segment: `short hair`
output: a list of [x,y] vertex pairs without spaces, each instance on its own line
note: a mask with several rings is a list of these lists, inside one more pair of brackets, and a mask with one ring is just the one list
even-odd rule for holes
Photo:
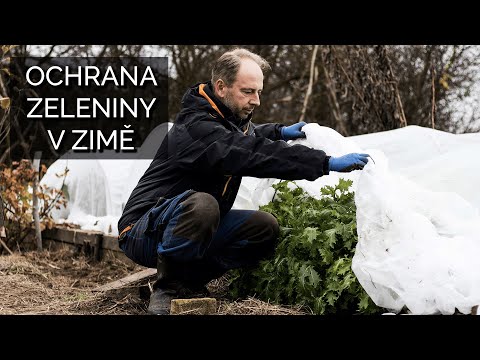
[[213,85],[218,79],[222,79],[227,86],[231,86],[235,81],[242,59],[247,58],[253,60],[257,64],[258,64],[262,71],[270,70],[271,68],[267,61],[260,56],[243,48],[236,48],[232,50],[224,53],[215,63],[212,70],[212,76],[211,81]]

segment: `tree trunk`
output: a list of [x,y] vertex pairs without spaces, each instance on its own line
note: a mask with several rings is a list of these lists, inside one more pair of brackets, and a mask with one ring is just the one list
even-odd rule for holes
[[304,101],[303,107],[302,109],[300,118],[298,122],[302,122],[304,119],[308,104],[308,101],[311,94],[314,80],[315,67],[315,63],[317,51],[318,49],[318,45],[315,45],[312,51],[312,55],[310,69],[310,73],[309,82]]
[[336,128],[344,137],[349,135],[346,127],[345,122],[342,117],[339,103],[336,94],[336,90],[334,86],[332,78],[330,76],[325,59],[325,54],[322,54],[322,67],[324,72],[325,80],[325,84],[327,91],[327,97],[331,108],[332,114],[335,120],[336,124]]
[[37,247],[37,251],[42,251],[43,247],[42,246],[42,240],[40,222],[38,202],[37,191],[39,179],[39,171],[40,165],[41,151],[37,151],[34,155],[33,168],[36,173],[34,177],[33,190],[33,214],[35,229]]

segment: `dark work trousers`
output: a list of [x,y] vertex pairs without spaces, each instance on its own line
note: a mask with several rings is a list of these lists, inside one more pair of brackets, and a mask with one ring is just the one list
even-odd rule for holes
[[130,259],[143,266],[153,268],[157,267],[157,254],[160,254],[171,263],[174,270],[170,275],[181,281],[205,284],[209,281],[222,275],[228,270],[243,267],[255,266],[262,259],[272,255],[279,233],[279,224],[273,215],[262,211],[246,210],[231,210],[221,219],[218,203],[210,194],[189,190],[171,199],[162,199],[136,222],[131,230],[126,233],[120,241],[120,247]]

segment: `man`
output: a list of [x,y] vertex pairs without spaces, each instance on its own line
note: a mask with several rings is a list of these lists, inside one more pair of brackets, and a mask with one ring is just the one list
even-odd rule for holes
[[254,266],[262,259],[272,254],[278,237],[279,227],[275,217],[265,211],[231,210],[239,188],[242,176],[291,180],[300,179],[314,180],[333,171],[349,171],[363,168],[368,161],[367,154],[350,154],[337,158],[327,156],[325,152],[300,145],[289,146],[286,141],[306,136],[300,129],[306,123],[299,123],[289,126],[278,124],[255,125],[250,121],[255,108],[260,105],[260,97],[263,87],[263,71],[269,69],[268,63],[261,57],[244,49],[235,49],[222,55],[213,66],[211,82],[197,84],[188,90],[182,100],[182,109],[160,147],[155,157],[129,198],[119,222],[119,246],[130,259],[146,267],[157,267],[157,278],[147,311],[152,314],[168,314],[172,298],[198,295],[206,291],[205,284],[234,268]]

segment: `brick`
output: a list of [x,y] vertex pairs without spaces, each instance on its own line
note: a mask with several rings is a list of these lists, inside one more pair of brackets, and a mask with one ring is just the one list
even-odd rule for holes
[[217,309],[216,298],[193,298],[191,299],[173,299],[171,302],[171,306],[170,315],[204,315],[215,314]]

